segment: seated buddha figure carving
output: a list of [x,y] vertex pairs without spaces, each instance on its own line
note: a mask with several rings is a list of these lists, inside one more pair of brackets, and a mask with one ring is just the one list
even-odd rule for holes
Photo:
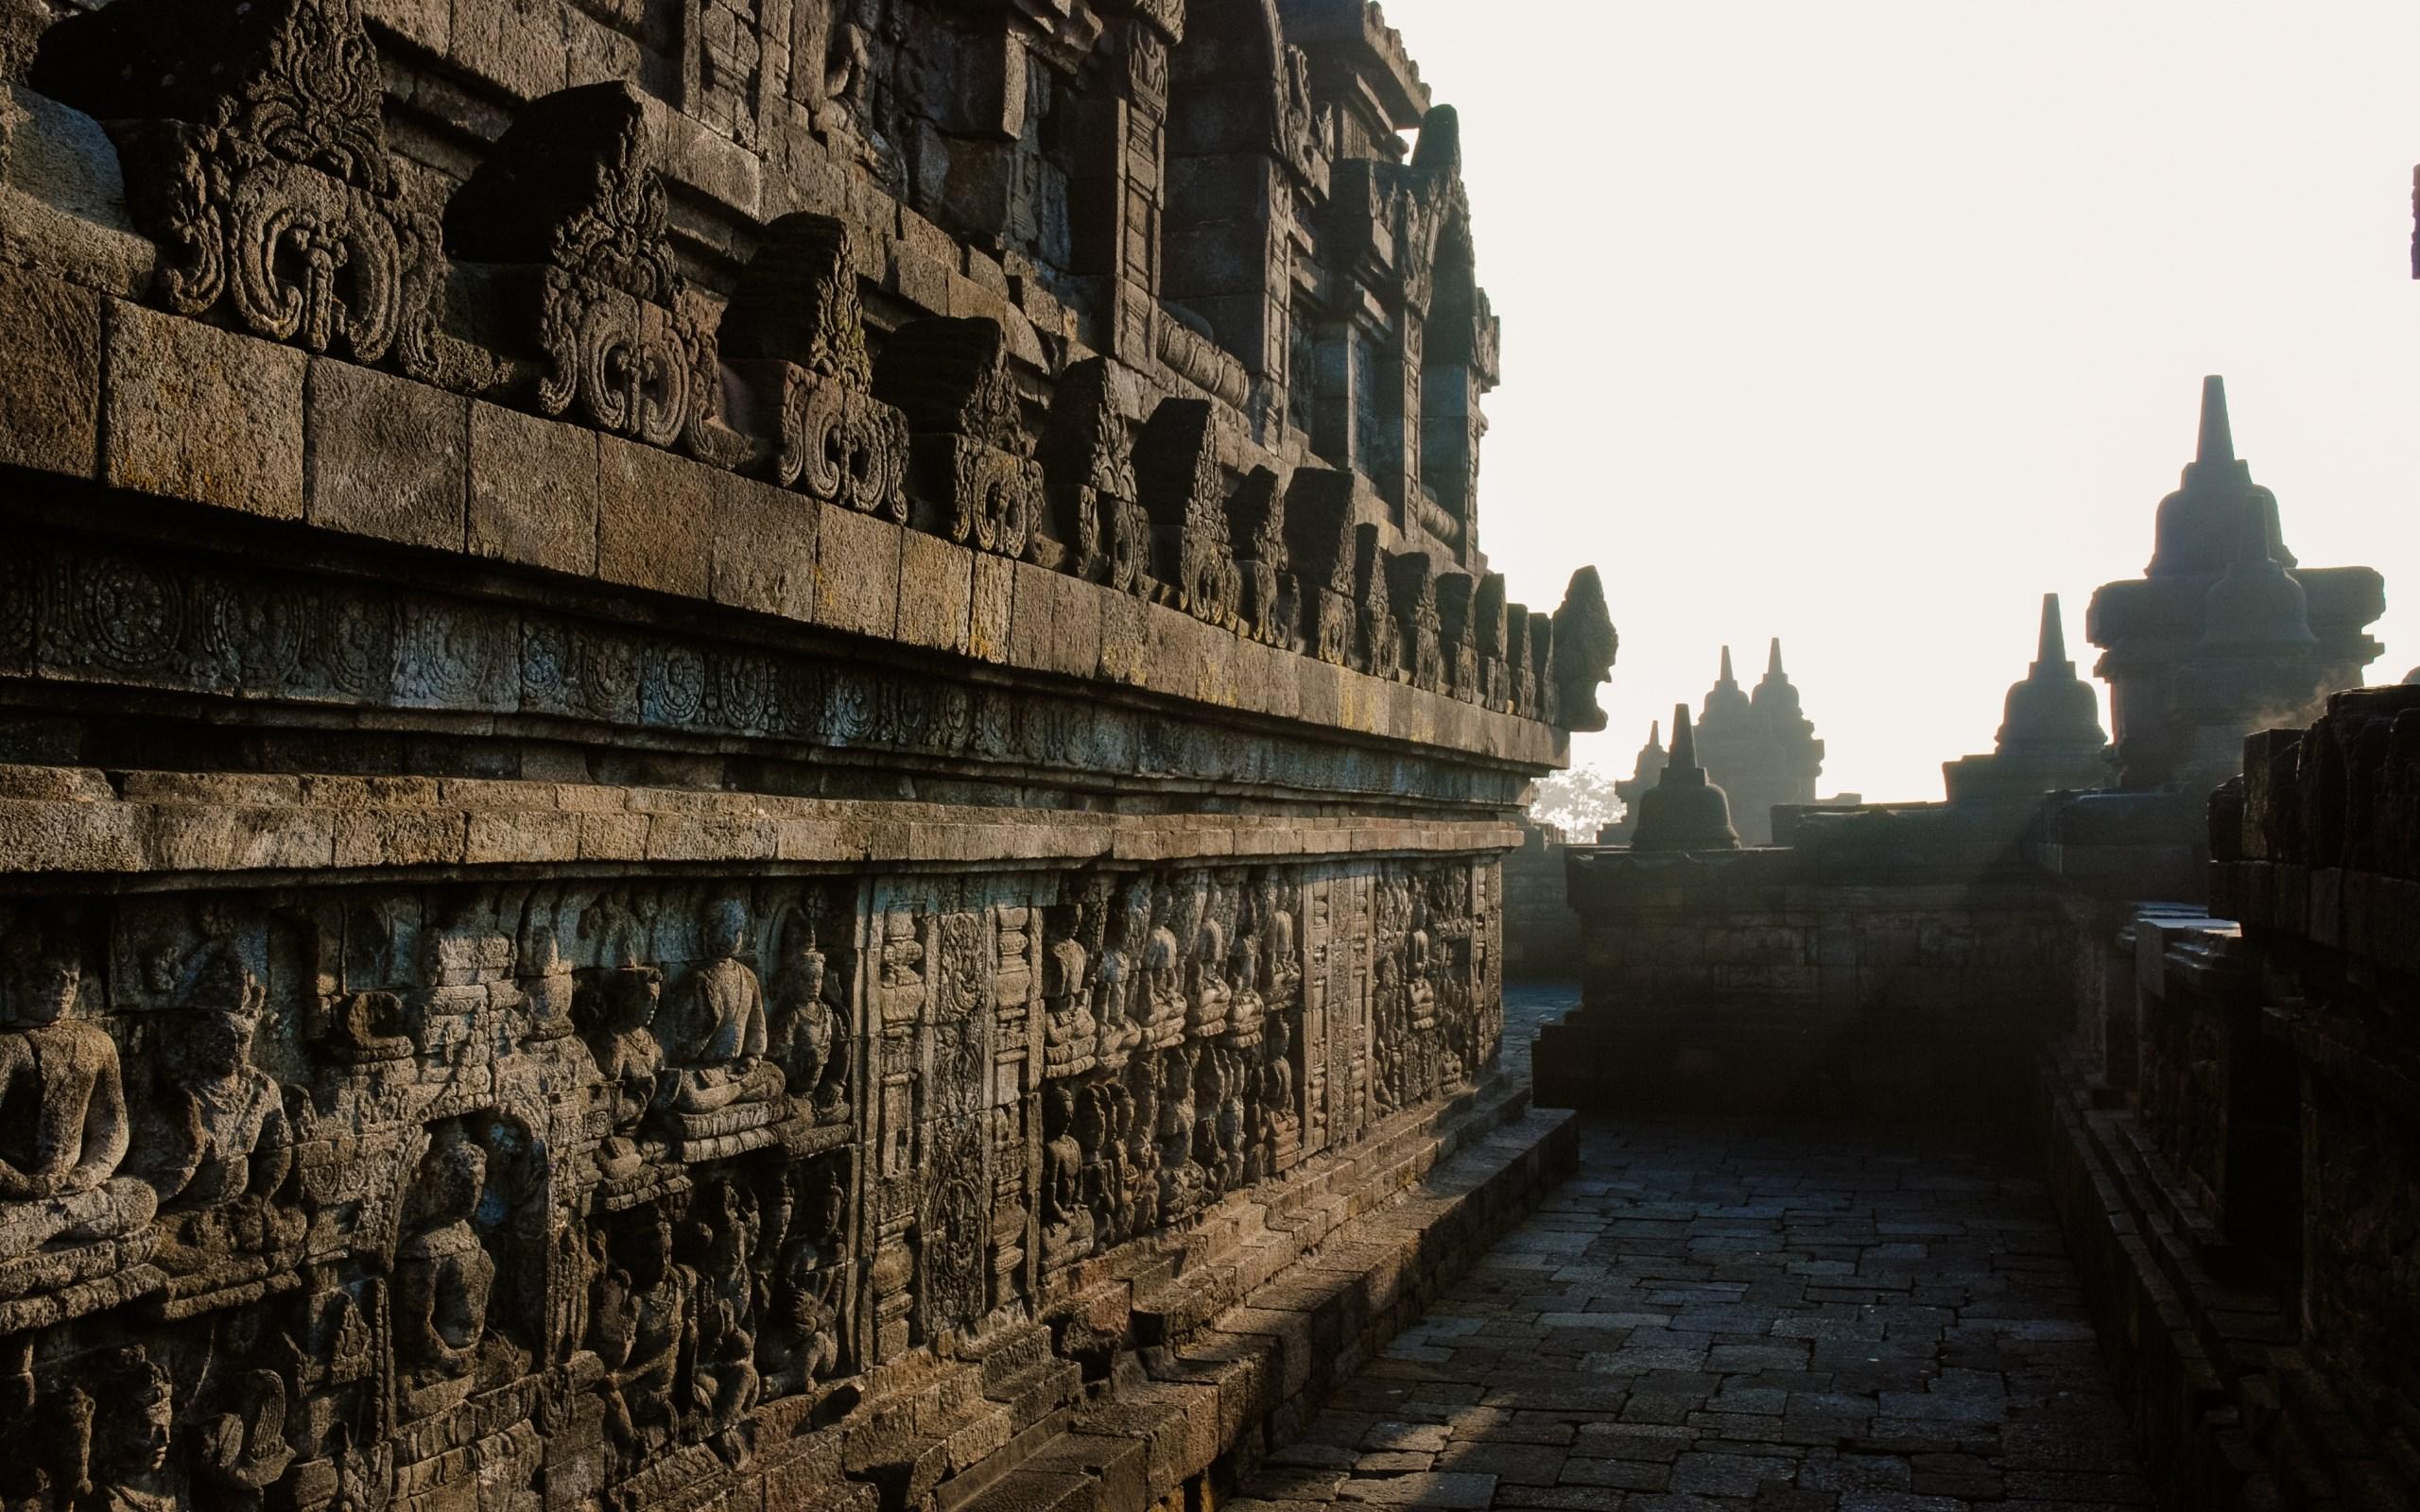
[[305,1224],[300,1211],[273,1203],[291,1165],[293,1139],[280,1088],[273,1078],[251,1063],[251,1051],[265,997],[262,985],[231,950],[214,950],[201,959],[182,1009],[167,1015],[155,1089],[146,1107],[137,1163],[167,1217],[166,1253],[188,1270],[226,1254],[265,1254],[300,1243]]
[[406,1416],[416,1418],[458,1402],[468,1395],[487,1331],[489,1304],[497,1271],[472,1221],[487,1191],[487,1151],[456,1121],[437,1125],[406,1201],[406,1234],[396,1248],[392,1282],[392,1343],[402,1376]]
[[1095,1067],[1099,1041],[1098,1023],[1088,1004],[1088,955],[1076,933],[1082,919],[1079,910],[1073,923],[1063,931],[1054,930],[1048,939],[1043,964],[1043,999],[1045,1006],[1045,1061],[1048,1075],[1059,1076],[1079,1074]]
[[639,1125],[665,1091],[665,1056],[653,1031],[660,1005],[663,975],[655,967],[628,963],[601,973],[581,988],[577,1010],[586,1021],[584,1039],[607,1090],[606,1105],[611,1130],[597,1149],[598,1171],[609,1181],[628,1179],[638,1173],[648,1160],[661,1153],[639,1135]]
[[[1093,1005],[1091,1013],[1096,1028],[1096,1057],[1100,1065],[1122,1070],[1144,1037],[1145,1029],[1139,1019],[1148,1008],[1137,1000],[1138,953],[1150,928],[1150,904],[1148,887],[1140,889],[1139,910],[1132,894],[1116,933],[1110,933],[1108,918],[1101,920],[1103,944],[1092,973]],[[1105,914],[1108,908],[1108,887],[1104,884],[1090,905]]]
[[89,1243],[126,1236],[148,1223],[156,1208],[156,1194],[143,1180],[117,1173],[130,1143],[130,1126],[116,1043],[101,1026],[77,1017],[82,970],[74,950],[61,942],[23,935],[9,944],[7,1006],[0,1023],[0,1264],[25,1257],[48,1245]]
[[708,904],[701,918],[701,941],[707,959],[691,975],[685,1014],[674,1051],[670,1106],[681,1114],[710,1114],[739,1105],[773,1102],[785,1093],[785,1079],[781,1067],[767,1059],[768,1023],[764,988],[755,970],[740,957],[747,944],[748,912],[740,899],[719,899]]
[[1220,922],[1214,919],[1201,922],[1188,965],[1187,1032],[1196,1037],[1216,1036],[1228,1029],[1234,995],[1224,977],[1227,951],[1226,935]]
[[1404,975],[1407,996],[1409,1026],[1413,1032],[1426,1033],[1437,1026],[1437,997],[1434,980],[1436,966],[1431,937],[1426,928],[1414,928],[1407,943],[1408,962]]

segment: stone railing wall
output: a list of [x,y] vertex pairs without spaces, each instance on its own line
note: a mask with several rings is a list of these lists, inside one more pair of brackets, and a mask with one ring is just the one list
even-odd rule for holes
[[[1167,136],[1132,109],[1184,26],[1178,6],[1022,9],[558,5],[123,0],[96,9],[9,0],[0,18],[0,1500],[14,1507],[965,1506],[1084,1413],[1149,1449],[1154,1499],[1232,1447],[1224,1429],[1175,1443],[1134,1377],[1328,1233],[1520,1107],[1495,1080],[1503,949],[1499,864],[1523,791],[1591,713],[1613,639],[1591,573],[1554,617],[1512,605],[1476,550],[1467,488],[1420,535],[1387,511],[1384,481],[1320,461],[1264,362],[1135,335],[1132,269],[1093,284],[1046,144],[1115,142],[1126,241],[1155,269]],[[1431,382],[1492,375],[1494,331],[1460,229],[1429,271],[1385,272],[1400,336],[1433,301]],[[1349,138],[1300,52],[1272,38],[1271,101],[1294,60],[1305,105],[1237,151],[1310,173]],[[1451,157],[1372,175],[1371,216],[1444,235]],[[1405,78],[1373,14],[1321,54]],[[989,77],[1064,113],[1028,133]],[[1023,185],[981,228],[979,179]],[[1007,126],[936,118],[988,97]]]
[[2039,1040],[2057,1027],[2048,1005],[2060,997],[2067,959],[2057,908],[2019,852],[2023,816],[1937,807],[1781,811],[1791,847],[1664,854],[1618,848],[1569,848],[1569,897],[1582,927],[1583,1007],[1546,1031],[1534,1058],[1541,1100],[1558,1106],[1906,1114],[2007,1100]]
[[1523,825],[1521,848],[1504,856],[1502,867],[1507,948],[1505,971],[1513,979],[1569,982],[1577,977],[1582,952],[1578,919],[1565,899],[1564,846],[1532,824]]
[[2415,1184],[2413,1096],[2420,1057],[2410,1025],[2420,1000],[2420,692],[2389,687],[2339,693],[2309,730],[2263,731],[2246,741],[2242,774],[2209,801],[2209,909],[2144,911],[2124,930],[2134,970],[2084,1013],[2086,1032],[2052,1070],[2054,1187],[2129,1401],[2174,1506],[2260,1504],[2325,1494],[2343,1505],[2408,1506],[2420,1488],[2408,1451],[2420,1388],[2409,1366],[2420,1319],[2400,1281],[2400,1232]]

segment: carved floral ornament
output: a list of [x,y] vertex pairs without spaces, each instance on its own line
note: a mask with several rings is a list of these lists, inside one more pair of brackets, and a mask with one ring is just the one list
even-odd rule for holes
[[164,247],[154,294],[172,312],[198,316],[223,308],[242,327],[266,337],[372,364],[391,359],[408,376],[460,387],[479,387],[486,376],[476,353],[439,333],[435,306],[446,271],[433,219],[401,197],[383,138],[381,74],[354,0],[124,0],[103,10],[65,21],[46,34],[32,75],[35,86],[106,121],[127,163],[130,206],[139,226]]

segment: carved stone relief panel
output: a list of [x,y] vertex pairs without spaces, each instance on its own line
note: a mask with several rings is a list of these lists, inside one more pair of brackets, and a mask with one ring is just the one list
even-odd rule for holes
[[614,877],[160,895],[7,912],[0,1059],[0,1386],[17,1455],[0,1462],[12,1505],[53,1506],[61,1488],[90,1482],[134,1506],[532,1506],[604,1494],[632,1505],[717,1485],[828,1409],[844,1412],[865,1369],[1031,1317],[1057,1272],[1191,1217],[1478,1074],[1495,1036],[1492,868],[1464,858],[1409,863],[1204,865],[876,878]]
[[1241,587],[1230,536],[1226,502],[1217,457],[1213,408],[1205,400],[1164,399],[1145,425],[1137,446],[1136,468],[1143,506],[1152,524],[1158,560],[1165,565],[1175,606],[1207,623],[1227,627],[1236,619]]
[[518,330],[517,354],[538,366],[527,392],[536,410],[661,447],[678,447],[719,466],[738,462],[745,444],[721,422],[720,380],[713,330],[700,300],[672,265],[666,188],[656,163],[643,98],[630,83],[616,81],[562,90],[528,103],[446,205],[445,247],[463,266],[468,295],[494,330]]

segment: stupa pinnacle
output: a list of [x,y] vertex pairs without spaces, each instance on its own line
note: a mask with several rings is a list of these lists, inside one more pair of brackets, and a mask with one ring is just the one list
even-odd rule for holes
[[2097,698],[2091,686],[2079,678],[2066,649],[2060,602],[2057,593],[2043,594],[2036,656],[2026,676],[2008,689],[1995,752],[1944,764],[1945,782],[1952,802],[1991,798],[2032,799],[2048,791],[2091,789],[2107,782],[2106,736],[2100,723]]
[[1796,717],[1800,712],[1800,696],[1784,672],[1781,646],[1777,636],[1770,642],[1767,670],[1752,694],[1752,704],[1759,713],[1771,717]]
[[2161,503],[2157,516],[2154,555],[2145,574],[2154,577],[2221,572],[2234,554],[2243,518],[2248,514],[2259,519],[2272,558],[2290,569],[2296,562],[2280,539],[2276,495],[2252,481],[2248,463],[2237,456],[2222,376],[2204,377],[2195,459],[2183,470],[2179,489]]
[[1731,648],[1725,644],[1721,649],[1718,680],[1705,696],[1701,715],[1703,720],[1719,722],[1732,716],[1746,713],[1752,706],[1752,700],[1737,681],[1734,672]]

